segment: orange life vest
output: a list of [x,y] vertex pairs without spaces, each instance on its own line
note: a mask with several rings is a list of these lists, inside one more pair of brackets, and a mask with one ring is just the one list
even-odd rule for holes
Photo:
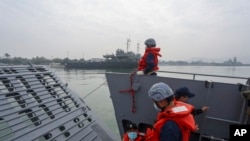
[[138,68],[137,67],[138,71],[146,70],[144,69],[147,67],[147,63],[146,60],[149,53],[152,53],[154,56],[154,63],[155,65],[153,69],[155,71],[159,70],[158,63],[158,56],[160,56],[162,55],[158,52],[160,52],[160,48],[152,47],[151,48],[147,48],[146,47],[145,52],[143,56],[139,61]]
[[182,141],[189,141],[190,136],[190,132],[195,131],[196,129],[195,121],[193,116],[191,113],[194,108],[193,106],[182,102],[175,101],[175,106],[168,109],[163,112],[160,112],[157,117],[157,119],[152,130],[148,129],[147,134],[147,140],[150,141],[159,141],[160,137],[160,133],[161,129],[165,123],[169,120],[176,122],[182,133]]
[[[133,141],[144,141],[144,137],[138,134],[140,133],[137,133],[137,134],[137,138]],[[127,133],[125,133],[123,137],[123,141],[129,141],[129,138]]]

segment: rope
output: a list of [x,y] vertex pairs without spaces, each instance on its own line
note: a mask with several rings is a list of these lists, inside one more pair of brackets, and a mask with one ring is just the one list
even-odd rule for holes
[[98,89],[107,82],[105,81],[99,85],[93,90],[90,92],[85,96],[82,98],[84,99],[90,95]]

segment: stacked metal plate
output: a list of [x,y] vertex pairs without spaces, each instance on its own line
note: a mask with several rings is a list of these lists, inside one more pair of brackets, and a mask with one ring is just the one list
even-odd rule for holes
[[46,66],[34,66],[31,65],[27,66],[1,66],[0,69],[0,141],[48,141],[62,141],[66,140],[73,141],[106,141],[119,140],[113,132],[106,127],[102,122],[90,109],[78,95],[68,88],[66,83],[64,83],[58,78],[53,70]]

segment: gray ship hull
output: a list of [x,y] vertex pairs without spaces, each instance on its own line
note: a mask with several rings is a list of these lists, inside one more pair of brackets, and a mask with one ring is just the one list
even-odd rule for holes
[[[148,97],[148,89],[154,84],[158,82],[166,82],[174,90],[180,87],[185,86],[197,95],[191,99],[190,104],[194,105],[197,109],[205,105],[210,107],[209,111],[200,115],[195,116],[195,119],[199,127],[199,131],[192,133],[191,141],[216,139],[214,140],[229,140],[230,135],[229,130],[230,125],[235,124],[249,124],[249,120],[246,113],[247,103],[247,99],[241,93],[249,88],[249,84],[238,84],[238,81],[230,81],[234,83],[216,82],[208,81],[215,76],[204,75],[208,79],[200,80],[196,80],[195,78],[199,74],[190,74],[182,73],[178,75],[191,75],[190,79],[170,77],[167,73],[162,76],[138,76],[134,74],[122,73],[106,73],[106,77],[115,112],[115,114],[121,137],[123,136],[124,132],[122,121],[125,120],[129,120],[138,124],[142,123],[153,124],[155,120],[157,113],[153,106],[153,102]],[[237,79],[242,79],[246,82],[248,78],[239,78]],[[235,78],[226,78],[230,80]]]
[[125,61],[123,62],[71,62],[66,64],[65,67],[71,69],[71,68],[84,69],[130,69],[137,68],[138,62],[136,61],[130,62],[132,61]]

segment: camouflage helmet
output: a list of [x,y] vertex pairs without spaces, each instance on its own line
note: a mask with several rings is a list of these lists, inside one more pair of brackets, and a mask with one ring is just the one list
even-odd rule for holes
[[148,93],[149,97],[149,98],[154,99],[152,100],[158,101],[162,100],[174,95],[172,89],[166,84],[162,82],[160,82],[155,84],[149,89]]
[[154,39],[152,38],[147,39],[144,43],[147,47],[157,46],[156,45],[156,43]]

